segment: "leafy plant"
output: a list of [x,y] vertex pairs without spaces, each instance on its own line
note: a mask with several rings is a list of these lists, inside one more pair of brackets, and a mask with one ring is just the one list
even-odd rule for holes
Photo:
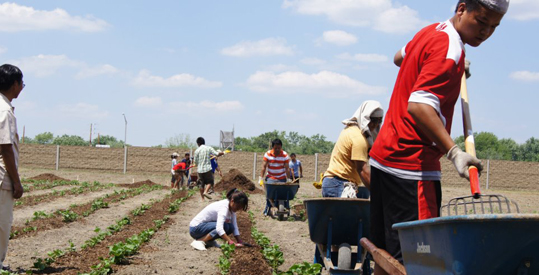
[[295,264],[291,266],[287,272],[281,273],[283,275],[315,275],[320,274],[322,268],[321,264],[315,263],[317,264],[313,263],[303,262],[304,263]]
[[72,222],[76,220],[77,220],[78,216],[76,213],[71,210],[60,210],[57,212],[61,215],[62,215],[64,223],[65,222]]
[[222,275],[225,275],[229,273],[231,263],[230,258],[235,250],[235,244],[222,244],[221,247],[222,254],[219,258],[219,268]]

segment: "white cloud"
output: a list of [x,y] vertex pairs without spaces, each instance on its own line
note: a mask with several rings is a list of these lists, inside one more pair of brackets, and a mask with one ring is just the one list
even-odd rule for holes
[[103,65],[95,67],[87,68],[82,69],[78,74],[77,72],[76,78],[88,78],[97,76],[102,75],[112,75],[120,72],[120,70],[119,70],[113,66],[108,64]]
[[522,21],[539,19],[539,1],[535,0],[511,0],[511,1],[507,15],[511,18]]
[[344,54],[337,55],[337,58],[345,60],[350,60],[362,62],[386,62],[388,61],[388,57],[384,55],[376,54],[358,54],[352,55],[348,53],[342,53]]
[[282,38],[268,38],[257,41],[243,41],[233,46],[222,49],[221,52],[224,55],[239,57],[259,56],[282,55],[287,55],[289,56],[294,54],[293,47],[287,45],[286,39]]
[[98,105],[94,105],[85,103],[76,103],[78,104],[71,105],[63,104],[58,107],[59,112],[62,117],[80,118],[89,119],[103,119],[109,117],[109,112],[101,110]]
[[7,52],[7,48],[0,46],[0,54],[2,54],[6,52]]
[[322,59],[316,58],[305,58],[301,60],[300,61],[300,62],[306,65],[311,65],[315,66],[318,65],[322,65],[326,64],[326,61]]
[[531,82],[534,81],[539,81],[539,72],[522,71],[518,71],[510,74],[510,76],[511,78],[516,80],[527,81]]
[[332,31],[326,31],[324,32],[322,37],[323,41],[340,46],[346,46],[354,44],[358,41],[357,37],[352,34],[346,32],[341,30],[334,30]]
[[46,55],[40,54],[40,55],[29,57],[25,57],[19,60],[13,61],[13,64],[19,67],[25,73],[29,73],[34,74],[38,77],[44,77],[52,75],[56,73],[59,69],[67,67],[74,68],[80,68],[84,66],[84,63],[82,62],[70,59],[65,55]]
[[257,92],[288,93],[304,93],[319,94],[328,97],[335,97],[342,98],[360,95],[365,95],[380,94],[386,91],[385,87],[370,86],[344,75],[328,71],[324,71],[314,74],[307,74],[302,72],[292,71],[276,74],[272,72],[262,71],[258,71],[247,79],[245,85],[250,89]]
[[7,32],[13,32],[35,30],[74,30],[86,32],[94,32],[101,31],[108,27],[108,23],[101,19],[88,15],[84,17],[76,16],[71,15],[62,9],[55,9],[50,11],[40,10],[36,10],[32,7],[23,6],[15,3],[4,3],[0,5],[0,31]]
[[282,8],[290,8],[301,14],[312,15],[324,15],[330,20],[337,23],[345,25],[361,27],[369,27],[382,32],[391,33],[406,33],[411,31],[415,31],[427,23],[419,19],[417,12],[406,6],[400,6],[395,4],[390,0],[357,0],[353,1],[349,0],[283,0]]
[[168,78],[164,78],[160,76],[153,76],[148,70],[143,70],[139,72],[137,77],[133,80],[132,85],[140,87],[163,87],[167,88],[186,87],[209,88],[217,88],[222,86],[222,83],[217,81],[210,81],[200,77],[185,73],[181,74],[174,75]]
[[245,109],[242,103],[238,101],[228,101],[216,102],[204,100],[200,102],[170,102],[171,107],[170,109],[180,113],[192,113],[194,110],[198,113],[212,112],[210,113],[219,112],[224,112],[239,111]]
[[297,112],[296,110],[292,109],[285,109],[284,112],[287,115],[289,115],[289,119],[296,121],[301,121],[318,119],[318,115],[316,113],[310,112]]
[[292,70],[296,70],[296,67],[294,66],[282,64],[275,64],[273,65],[263,66],[264,70],[276,72],[280,72]]
[[135,101],[134,106],[141,107],[158,107],[162,105],[162,101],[160,97],[148,97],[144,96],[139,98]]

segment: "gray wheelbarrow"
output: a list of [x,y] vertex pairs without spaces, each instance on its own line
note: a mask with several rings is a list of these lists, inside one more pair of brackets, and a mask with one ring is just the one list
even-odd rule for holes
[[[309,231],[311,240],[315,243],[324,263],[330,274],[360,274],[361,270],[361,260],[362,251],[358,241],[363,237],[369,237],[370,215],[370,201],[366,199],[346,198],[321,198],[317,199],[309,199],[304,201],[308,217]],[[337,255],[331,252],[331,246],[338,246],[339,248]],[[352,253],[351,246],[357,246],[357,253]]]

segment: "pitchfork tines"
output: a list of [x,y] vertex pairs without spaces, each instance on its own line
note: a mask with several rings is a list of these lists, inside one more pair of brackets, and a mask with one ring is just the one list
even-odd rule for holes
[[441,207],[440,214],[450,216],[458,215],[481,214],[499,214],[520,213],[520,211],[517,203],[506,198],[505,196],[493,194],[491,195],[481,195],[477,198],[470,196],[459,197],[451,199],[447,204]]

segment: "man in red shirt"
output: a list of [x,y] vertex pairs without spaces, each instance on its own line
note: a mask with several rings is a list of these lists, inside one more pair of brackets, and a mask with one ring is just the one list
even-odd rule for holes
[[187,170],[187,163],[183,162],[180,162],[175,165],[174,166],[173,168],[175,180],[174,184],[172,187],[172,188],[176,188],[178,189],[183,188],[184,179],[183,178]]
[[[290,159],[287,153],[282,150],[282,141],[279,139],[274,139],[272,142],[272,150],[267,151],[264,155],[263,160],[263,164],[259,180],[260,185],[263,186],[264,182],[264,177],[267,170],[267,176],[265,179],[266,184],[285,183],[287,178],[291,177],[289,166]],[[266,207],[264,211],[264,215],[269,215],[271,207],[271,203],[268,199],[267,202]],[[288,201],[285,207],[289,208]]]
[[[455,103],[459,97],[461,80],[465,69],[465,55],[464,44],[476,47],[489,38],[499,24],[508,7],[509,0],[459,0],[455,15],[447,21],[428,26],[418,32],[410,42],[395,55],[395,64],[401,67],[396,82],[385,121],[370,152],[371,178],[371,238],[375,245],[388,251],[393,257],[402,262],[398,232],[391,228],[394,223],[438,217],[441,200],[441,172],[439,159],[446,154],[462,177],[468,177],[468,166],[474,165],[481,169],[480,161],[458,148],[450,137],[450,131]],[[375,274],[386,274],[381,269],[377,268]]]

